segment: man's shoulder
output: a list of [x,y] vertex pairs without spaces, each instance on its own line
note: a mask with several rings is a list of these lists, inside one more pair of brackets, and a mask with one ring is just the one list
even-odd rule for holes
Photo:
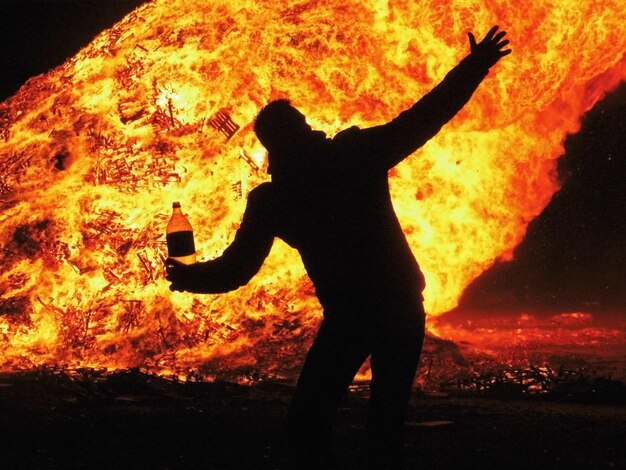
[[265,182],[252,189],[248,195],[246,209],[246,218],[250,221],[254,221],[257,228],[260,226],[267,226],[274,219],[273,215],[276,209],[276,202],[277,198],[275,194],[275,189],[271,182]]
[[348,128],[341,131],[332,138],[333,142],[342,143],[347,143],[353,140],[358,138],[361,132],[360,128],[356,126],[352,126]]
[[251,202],[252,200],[260,202],[267,199],[271,197],[274,192],[274,188],[271,182],[265,182],[260,184],[250,191],[248,198]]

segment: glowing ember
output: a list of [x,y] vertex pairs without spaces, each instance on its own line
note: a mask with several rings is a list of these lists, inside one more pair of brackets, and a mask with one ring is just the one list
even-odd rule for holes
[[388,121],[430,89],[468,52],[466,31],[484,32],[496,21],[508,31],[514,52],[481,86],[468,106],[433,140],[393,172],[392,189],[398,215],[427,278],[426,307],[434,315],[453,308],[464,287],[498,257],[509,257],[528,224],[542,209],[557,188],[551,173],[566,133],[576,131],[581,115],[626,76],[624,21],[626,14],[619,1],[535,3],[524,2],[501,9],[498,5],[436,1],[426,5],[413,2],[274,2],[157,0],[142,6],[56,70],[30,80],[15,96],[0,105],[0,295],[1,363],[6,370],[46,363],[63,366],[138,367],[162,373],[176,373],[254,370],[273,375],[295,369],[320,316],[319,306],[296,253],[278,241],[257,278],[238,291],[218,297],[169,293],[162,271],[164,231],[172,201],[181,201],[195,229],[200,259],[216,256],[228,245],[241,218],[247,193],[264,179],[264,154],[250,127],[256,113],[269,100],[286,96],[309,117],[313,126],[332,134],[351,125],[368,126]]

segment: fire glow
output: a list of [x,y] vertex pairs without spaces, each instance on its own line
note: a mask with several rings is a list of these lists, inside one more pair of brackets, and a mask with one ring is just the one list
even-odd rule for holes
[[503,8],[492,3],[446,2],[273,2],[156,0],[142,6],[58,68],[28,81],[15,96],[0,105],[0,301],[1,369],[12,370],[46,364],[65,367],[142,368],[149,371],[181,374],[250,369],[273,375],[297,368],[322,313],[297,254],[278,240],[261,271],[249,285],[227,295],[205,296],[171,293],[163,276],[164,232],[172,201],[179,200],[195,228],[199,259],[215,257],[231,242],[250,190],[265,179],[264,153],[251,128],[256,113],[271,99],[288,97],[316,127],[331,135],[351,125],[370,126],[386,122],[427,92],[468,52],[467,30],[482,36],[494,22],[507,30],[514,53],[495,67],[468,104],[430,143],[392,171],[392,192],[397,213],[427,279],[426,308],[432,316],[452,309],[467,284],[497,259],[510,257],[529,223],[542,210],[558,187],[552,173],[566,134],[577,131],[581,116],[626,76],[624,23],[626,14],[619,1],[518,4]]

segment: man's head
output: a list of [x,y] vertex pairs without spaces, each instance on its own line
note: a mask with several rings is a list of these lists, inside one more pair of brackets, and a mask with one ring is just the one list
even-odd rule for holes
[[311,127],[307,122],[305,116],[292,105],[288,100],[280,99],[269,103],[258,114],[254,124],[254,129],[257,136],[269,153],[268,164],[268,173],[272,175],[274,181],[278,179],[283,180],[287,179],[294,180],[301,176],[312,163],[311,159],[312,155],[311,151],[316,149],[317,145],[326,139],[326,133],[319,131],[313,131]]
[[254,124],[254,128],[256,135],[269,152],[280,152],[289,149],[310,137],[312,130],[308,124],[304,115],[290,104],[289,100],[284,99],[280,99],[271,102],[262,109],[257,116]]

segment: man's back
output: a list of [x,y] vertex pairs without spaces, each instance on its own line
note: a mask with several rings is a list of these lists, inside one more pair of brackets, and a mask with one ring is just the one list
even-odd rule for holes
[[419,302],[424,285],[423,277],[408,245],[392,206],[386,168],[376,169],[351,168],[351,162],[370,159],[359,141],[362,131],[352,127],[331,140],[327,139],[293,157],[303,162],[301,173],[306,176],[301,181],[285,183],[267,183],[254,190],[261,197],[251,196],[251,202],[257,199],[269,231],[299,251],[308,274],[314,284],[321,303],[328,310],[381,309],[392,305]]

